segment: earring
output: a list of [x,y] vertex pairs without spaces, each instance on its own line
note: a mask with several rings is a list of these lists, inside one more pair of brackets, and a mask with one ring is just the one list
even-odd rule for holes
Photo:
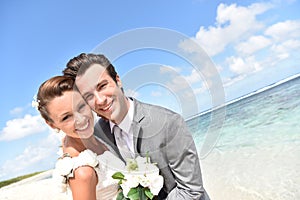
[[57,128],[56,128],[53,130],[57,133],[59,133],[61,131]]

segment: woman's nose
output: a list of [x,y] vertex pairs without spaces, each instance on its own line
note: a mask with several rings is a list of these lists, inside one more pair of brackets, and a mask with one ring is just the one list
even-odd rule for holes
[[75,114],[75,124],[77,125],[81,125],[79,124],[85,123],[85,122],[87,118],[83,115],[77,112]]

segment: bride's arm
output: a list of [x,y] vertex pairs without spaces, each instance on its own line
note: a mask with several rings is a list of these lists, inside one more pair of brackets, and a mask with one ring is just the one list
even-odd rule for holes
[[69,184],[72,192],[73,200],[96,200],[96,187],[98,179],[95,171],[92,167],[88,166],[82,166],[78,168],[77,168],[74,173],[74,178],[70,178],[69,180]]

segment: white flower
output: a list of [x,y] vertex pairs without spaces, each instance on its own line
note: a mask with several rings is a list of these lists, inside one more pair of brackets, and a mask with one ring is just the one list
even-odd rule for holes
[[141,176],[140,181],[139,181],[142,186],[145,187],[150,187],[151,183],[149,178],[147,177],[149,176],[144,175],[146,176]]
[[53,172],[53,178],[57,186],[60,192],[66,192],[67,190],[67,178],[73,176],[73,169],[74,163],[71,157],[62,157],[64,158],[59,158],[57,162],[56,163],[55,168]]
[[137,156],[135,159],[138,164],[149,163],[151,163],[150,158],[148,158],[148,163],[147,161],[147,158],[145,157],[143,157]]
[[138,164],[136,160],[134,159],[128,159],[126,163],[128,164],[126,166],[128,171],[133,171],[137,169],[138,168]]
[[148,178],[150,183],[149,188],[153,195],[158,195],[159,192],[163,186],[163,181],[164,183],[163,177],[160,175],[156,176],[155,174],[155,176],[151,175],[147,175]]
[[137,187],[138,186],[140,181],[140,177],[137,175],[132,174],[128,173],[126,173],[124,179],[126,179],[121,182],[123,183],[119,185],[122,187],[124,196],[127,198],[127,195],[130,189],[133,188]]
[[[78,162],[76,163],[85,163],[85,164],[90,166],[92,167],[96,167],[98,165],[97,154],[88,149],[85,150],[78,155],[79,156],[74,158],[76,159],[83,160]],[[77,166],[74,167],[77,168]]]
[[66,177],[61,175],[62,174],[58,174],[60,173],[55,169],[53,172],[52,177],[54,181],[54,185],[57,186],[58,191],[61,192],[66,192],[67,190],[67,184]]
[[32,107],[36,108],[37,110],[39,106],[39,102],[35,101],[32,101]]
[[72,170],[74,165],[73,161],[71,157],[66,157],[59,159],[56,163],[55,169],[59,175],[64,176],[66,176],[71,173]]
[[33,98],[32,105],[32,107],[36,108],[38,110],[40,100],[38,100],[36,94]]

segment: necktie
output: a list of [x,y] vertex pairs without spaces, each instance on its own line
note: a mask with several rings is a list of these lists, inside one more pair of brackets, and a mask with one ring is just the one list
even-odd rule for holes
[[126,142],[124,134],[123,134],[121,129],[116,125],[114,127],[114,133],[116,141],[116,143],[121,155],[125,161],[129,158],[130,158],[131,160],[132,156],[131,152]]

